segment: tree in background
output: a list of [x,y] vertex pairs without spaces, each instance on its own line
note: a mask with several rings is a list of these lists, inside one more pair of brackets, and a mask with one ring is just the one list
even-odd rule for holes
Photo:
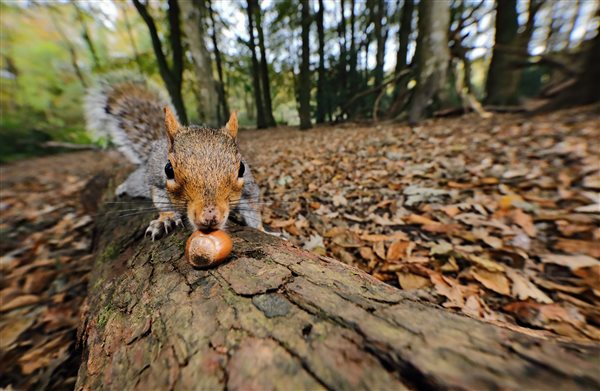
[[196,94],[196,103],[198,118],[199,121],[210,126],[222,126],[227,120],[219,117],[219,97],[218,86],[213,76],[211,59],[210,54],[206,46],[207,30],[206,22],[208,17],[208,7],[205,0],[199,0],[197,1],[182,1],[181,5],[183,28],[185,32],[185,39],[192,58],[195,71],[195,77],[194,90]]
[[415,57],[416,64],[417,82],[409,111],[409,122],[415,123],[423,119],[431,99],[442,100],[442,92],[445,86],[447,69],[450,56],[448,46],[448,33],[450,14],[449,4],[444,1],[420,1],[418,11],[419,16],[418,25],[419,32]]
[[230,115],[225,88],[221,53],[219,49],[217,37],[217,29],[214,16],[214,12],[211,5],[210,0],[208,2],[208,8],[211,25],[211,37],[218,77],[218,82],[219,106],[218,113],[219,123],[221,124],[228,119]]
[[[405,120],[412,112],[413,118],[475,111],[481,114],[518,103],[541,104],[552,99],[554,108],[596,99],[596,42],[598,1],[546,2],[540,0],[491,2],[484,0],[439,1],[450,9],[450,20],[446,41],[431,59],[439,67],[451,47],[444,83],[430,91],[431,79],[422,79],[432,67],[420,54],[424,40],[438,16],[429,23],[419,22],[416,6],[427,6],[413,0],[371,0],[309,1],[303,13],[292,0],[264,3],[250,2],[252,29],[238,31],[239,12],[247,13],[246,3],[197,1],[184,4],[175,0],[137,0],[130,2],[76,3],[0,2],[3,14],[0,52],[2,127],[26,138],[89,143],[84,131],[81,98],[95,73],[129,69],[163,82],[183,121],[184,106],[197,108],[188,120],[221,125],[228,114],[230,104],[238,109],[242,126],[269,126],[268,113],[282,123],[293,124],[329,121],[394,119]],[[205,97],[197,91],[212,83],[212,98]],[[315,76],[313,85],[309,60],[313,63]],[[313,32],[306,28],[314,19],[316,26]],[[512,35],[503,43],[506,30]]]
[[254,33],[254,17],[255,13],[254,9],[257,7],[256,0],[248,0],[247,4],[248,26],[248,31],[249,35],[248,46],[251,52],[252,64],[252,76],[255,100],[256,112],[256,120],[257,128],[261,129],[267,127],[267,124],[265,116],[260,84],[260,70],[256,52],[256,45]]
[[327,103],[326,100],[326,85],[327,83],[325,65],[325,48],[324,25],[324,5],[323,0],[318,0],[318,10],[315,16],[315,21],[317,26],[318,42],[318,53],[319,57],[316,102],[316,123],[321,123],[325,122],[326,108]]
[[178,0],[168,0],[168,6],[169,36],[170,48],[172,55],[172,63],[169,67],[163,48],[154,19],[150,14],[146,5],[137,0],[132,0],[140,15],[146,24],[149,31],[159,70],[161,76],[169,93],[171,100],[180,120],[183,124],[187,124],[188,120],[182,94],[182,88],[184,64],[183,49],[181,40],[180,15]]
[[301,0],[301,20],[302,30],[301,34],[302,46],[302,50],[299,80],[299,105],[300,129],[308,129],[312,127],[311,119],[310,100],[311,81],[310,74],[310,48],[309,39],[311,19],[310,10],[310,5],[308,0]]
[[262,11],[259,3],[255,3],[253,6],[256,18],[256,27],[258,35],[258,42],[261,59],[260,64],[260,74],[262,83],[261,87],[262,89],[264,106],[263,107],[264,114],[267,127],[277,126],[273,114],[270,85],[269,70],[267,63],[264,34],[262,24]]

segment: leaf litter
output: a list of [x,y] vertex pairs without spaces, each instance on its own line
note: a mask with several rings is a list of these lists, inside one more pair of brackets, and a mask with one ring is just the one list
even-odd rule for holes
[[[309,250],[334,257],[355,266],[400,289],[417,290],[430,301],[477,318],[511,326],[525,327],[580,340],[599,340],[600,318],[600,142],[598,106],[562,111],[543,116],[499,115],[484,119],[471,115],[458,118],[429,120],[414,128],[391,123],[368,126],[356,124],[318,127],[308,132],[282,128],[275,131],[252,131],[242,135],[242,149],[250,158],[261,190],[265,223],[288,240]],[[301,228],[295,223],[300,217],[306,222]]]
[[103,177],[107,178],[122,159],[113,153],[84,152],[40,158],[2,167],[0,195],[0,246],[2,253],[0,260],[0,360],[3,365],[0,388],[15,389],[74,389],[81,353],[76,346],[76,331],[79,321],[79,310],[86,296],[88,279],[92,258],[91,242],[94,210],[89,208],[95,196],[98,202],[104,188],[93,189],[87,185]]
[[[600,165],[598,107],[587,107],[553,113],[545,116],[497,115],[485,120],[474,116],[427,121],[415,128],[388,122],[374,126],[351,124],[318,127],[306,133],[285,128],[240,132],[242,150],[251,163],[262,193],[261,209],[265,224],[291,242],[319,254],[331,256],[355,266],[398,288],[419,292],[418,297],[465,315],[532,334],[584,340],[600,340],[600,226]],[[87,281],[93,257],[91,243],[95,206],[110,175],[125,160],[111,152],[83,152],[35,159],[2,167],[0,198],[0,231],[2,235],[0,265],[0,355],[4,372],[0,386],[18,389],[73,389],[81,356],[75,344],[79,313],[87,292]]]

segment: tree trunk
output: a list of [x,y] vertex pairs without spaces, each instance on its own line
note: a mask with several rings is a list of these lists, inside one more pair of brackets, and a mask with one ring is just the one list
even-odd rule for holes
[[206,45],[207,32],[206,23],[206,19],[208,15],[208,7],[204,0],[192,1],[183,0],[181,4],[183,24],[187,44],[194,64],[195,78],[194,89],[197,99],[197,113],[199,121],[204,124],[214,127],[224,126],[224,123],[219,115],[219,95],[218,86],[213,76],[211,57]]
[[417,83],[409,112],[409,122],[415,123],[424,118],[427,108],[432,97],[442,101],[441,92],[445,85],[447,69],[450,56],[448,45],[448,31],[450,15],[448,2],[442,1],[420,1],[419,6],[419,12],[418,27],[419,33],[417,41],[416,62]]
[[398,34],[398,40],[399,44],[396,61],[395,74],[399,74],[407,65],[408,49],[410,34],[412,30],[412,22],[414,7],[414,0],[404,0],[404,2],[399,22],[400,26]]
[[179,6],[177,0],[168,0],[169,40],[171,48],[172,58],[171,68],[168,63],[162,47],[162,43],[159,37],[157,28],[153,18],[148,11],[145,4],[143,4],[138,0],[132,0],[135,6],[148,28],[159,71],[181,123],[187,124],[188,120],[181,90],[183,78],[183,49],[181,41],[181,34],[179,16]]
[[319,45],[318,50],[319,58],[318,73],[317,94],[316,98],[317,102],[316,113],[316,123],[324,123],[327,109],[326,98],[328,94],[326,91],[326,86],[325,53],[324,48],[325,44],[324,31],[324,5],[323,0],[318,0],[319,9],[316,15],[316,21]]
[[[414,0],[404,0],[399,21],[400,26],[398,34],[398,39],[399,45],[396,58],[395,75],[397,76],[408,67],[408,48],[410,41],[410,36],[412,29],[412,23],[414,11]],[[389,118],[394,118],[400,113],[407,103],[409,92],[407,88],[407,82],[411,79],[407,76],[398,79],[394,87],[393,98],[393,102],[387,111],[386,116]]]
[[336,96],[337,100],[336,105],[339,106],[347,99],[349,90],[348,83],[348,72],[347,68],[348,62],[348,48],[346,34],[345,0],[340,0],[340,21],[338,25],[339,49],[339,63],[337,75],[337,87],[338,85]]
[[381,84],[383,80],[384,72],[385,44],[387,39],[387,28],[383,25],[383,21],[386,16],[385,0],[378,0],[375,2],[376,10],[374,21],[374,30],[376,42],[376,64],[374,73],[375,83],[375,87]]
[[[196,390],[426,390],[467,389],[588,390],[600,388],[600,373],[597,369],[598,346],[561,342],[543,339],[472,319],[433,305],[419,303],[415,295],[389,286],[354,268],[332,259],[303,251],[278,238],[247,228],[232,227],[234,249],[230,261],[215,269],[195,270],[182,257],[187,232],[178,231],[156,243],[142,237],[148,218],[131,216],[127,225],[112,216],[129,207],[114,203],[98,216],[96,241],[97,257],[90,277],[89,300],[83,312],[79,335],[83,356],[75,390],[149,390],[153,389]],[[142,209],[146,204],[133,200]]]
[[272,127],[277,126],[273,114],[269,76],[269,71],[267,63],[263,29],[262,24],[262,19],[260,3],[255,3],[256,26],[258,34],[258,41],[261,58],[260,64],[261,70],[262,88],[264,103],[264,108],[265,120],[268,127]]
[[260,71],[256,51],[256,46],[254,32],[253,9],[256,7],[255,0],[248,0],[247,7],[249,38],[249,47],[251,52],[252,64],[252,74],[256,111],[256,118],[257,128],[262,129],[267,127],[261,93],[260,82]]
[[311,88],[310,71],[310,53],[309,36],[311,20],[311,17],[309,9],[310,5],[308,0],[301,0],[301,19],[302,29],[301,33],[302,47],[302,51],[299,80],[299,105],[300,129],[308,129],[312,127],[311,121],[310,102],[310,92]]
[[228,105],[223,74],[221,54],[218,46],[217,37],[217,31],[215,22],[213,9],[209,0],[208,2],[209,14],[211,22],[212,31],[211,36],[215,57],[215,59],[219,81],[218,89],[219,97],[219,122],[221,127],[230,116],[229,106]]
[[490,65],[487,76],[486,87],[487,94],[485,103],[489,105],[496,105],[501,106],[518,104],[517,92],[521,70],[513,64],[519,59],[518,49],[519,45],[518,40],[518,25],[517,0],[505,0],[496,2],[495,42]]

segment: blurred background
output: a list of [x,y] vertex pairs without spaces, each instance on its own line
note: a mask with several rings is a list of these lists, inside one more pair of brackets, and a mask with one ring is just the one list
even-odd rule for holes
[[242,126],[263,128],[278,125],[299,125],[305,129],[316,123],[370,120],[408,120],[413,122],[435,114],[442,115],[474,110],[485,115],[485,110],[504,111],[559,107],[598,100],[598,42],[599,2],[595,0],[516,0],[493,1],[471,0],[434,1],[402,0],[321,0],[239,1],[235,0],[33,1],[4,1],[0,2],[1,26],[0,75],[1,87],[0,158],[2,162],[50,152],[49,146],[104,142],[90,139],[84,128],[82,96],[97,74],[123,69],[142,74],[166,87],[182,121],[222,126],[230,110],[238,110]]

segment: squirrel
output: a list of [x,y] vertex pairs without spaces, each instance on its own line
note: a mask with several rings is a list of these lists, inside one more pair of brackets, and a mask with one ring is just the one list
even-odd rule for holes
[[116,190],[117,196],[128,195],[134,197],[151,198],[160,215],[150,222],[145,234],[154,240],[161,237],[177,226],[183,226],[182,217],[186,217],[195,230],[223,229],[231,212],[236,212],[246,225],[262,230],[261,216],[256,206],[259,195],[259,189],[246,162],[240,154],[237,141],[238,124],[237,115],[234,111],[223,128],[218,129],[196,126],[182,126],[174,112],[171,104],[161,89],[150,81],[130,74],[113,74],[100,79],[95,86],[88,90],[84,105],[87,128],[93,133],[109,137],[127,159],[138,166]]

